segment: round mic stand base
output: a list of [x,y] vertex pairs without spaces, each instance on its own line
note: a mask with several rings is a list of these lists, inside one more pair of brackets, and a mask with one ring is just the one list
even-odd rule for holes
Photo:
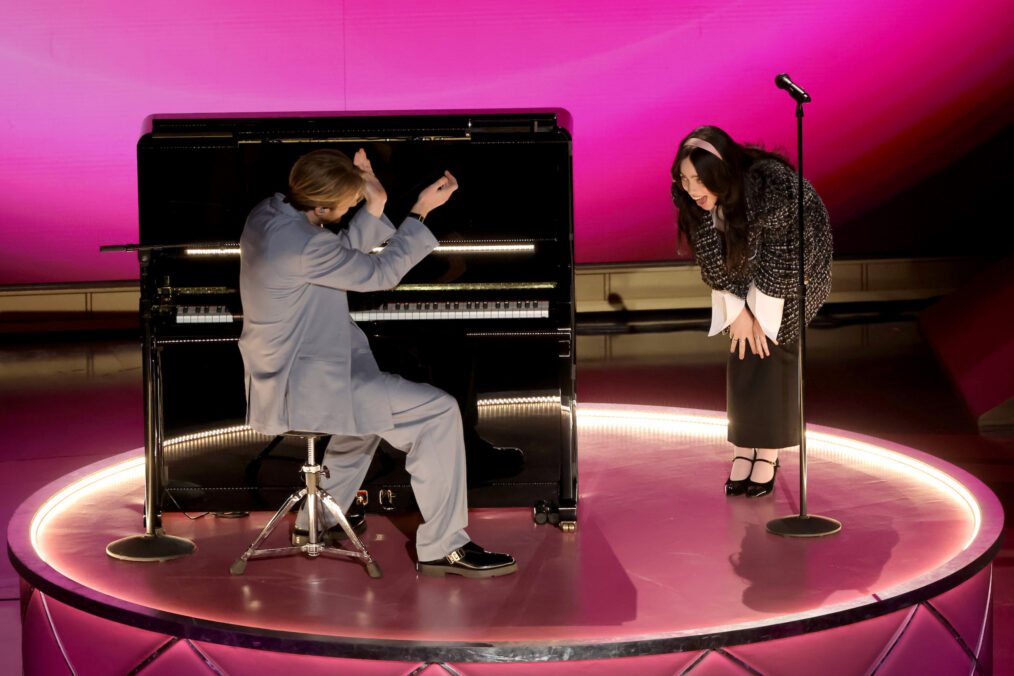
[[184,557],[195,551],[195,544],[184,538],[163,534],[147,534],[123,538],[110,543],[106,548],[106,553],[113,558],[131,561],[165,561]]
[[815,515],[809,515],[803,516],[798,514],[771,520],[767,524],[767,530],[774,534],[786,537],[819,537],[833,534],[839,532],[842,528],[842,523],[832,518]]

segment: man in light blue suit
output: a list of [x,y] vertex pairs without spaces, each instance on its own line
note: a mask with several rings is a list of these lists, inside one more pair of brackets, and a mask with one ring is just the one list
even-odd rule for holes
[[[397,230],[384,214],[387,196],[362,148],[352,160],[337,150],[321,149],[300,157],[290,171],[288,195],[272,195],[252,209],[242,234],[240,287],[245,325],[239,343],[245,368],[248,424],[259,433],[274,434],[297,429],[335,435],[324,454],[332,476],[320,484],[347,510],[352,504],[381,438],[405,453],[413,490],[424,521],[416,532],[417,568],[424,575],[440,576],[449,573],[472,577],[490,577],[514,572],[517,566],[512,556],[488,552],[471,542],[464,530],[467,524],[465,453],[459,407],[453,397],[430,385],[415,383],[379,370],[365,335],[351,319],[346,292],[390,289],[439,243],[423,222],[429,211],[444,204],[459,186],[449,171],[421,192],[409,216]],[[325,228],[365,198],[347,229],[335,234]],[[306,528],[305,504],[296,520],[296,532]],[[370,251],[386,240],[386,245],[378,254]],[[337,527],[324,535],[337,537]]]

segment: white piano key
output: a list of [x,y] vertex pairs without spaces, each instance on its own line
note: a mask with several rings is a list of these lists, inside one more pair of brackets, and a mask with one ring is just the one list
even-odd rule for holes
[[179,324],[229,323],[235,321],[235,317],[231,312],[227,306],[177,306],[175,321]]

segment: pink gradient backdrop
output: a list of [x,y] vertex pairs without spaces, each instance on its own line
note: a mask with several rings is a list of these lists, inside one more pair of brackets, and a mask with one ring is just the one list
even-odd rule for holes
[[1011,122],[1014,99],[1014,15],[1006,1],[988,0],[972,5],[939,1],[859,0],[849,3],[773,0],[745,1],[595,0],[418,3],[405,0],[293,0],[282,5],[264,0],[103,1],[4,0],[0,28],[0,284],[136,278],[136,261],[128,254],[98,254],[98,245],[137,241],[135,146],[144,116],[155,113],[399,110],[563,107],[573,115],[576,247],[577,262],[672,259],[676,248],[667,172],[678,139],[699,123],[718,123],[742,141],[760,141],[795,153],[794,103],[773,85],[773,75],[785,71],[815,97],[806,109],[806,172],[824,196],[836,223],[843,223],[954,160]]

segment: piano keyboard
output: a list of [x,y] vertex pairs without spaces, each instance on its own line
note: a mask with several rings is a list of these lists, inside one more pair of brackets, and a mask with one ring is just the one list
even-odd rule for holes
[[[391,302],[370,310],[352,311],[351,316],[354,321],[430,320],[506,319],[549,318],[549,301],[448,301],[444,302]],[[178,306],[176,312],[176,324],[231,323],[237,319],[226,306]]]
[[391,302],[370,310],[354,311],[351,314],[354,321],[427,320],[510,319],[535,318],[549,318],[549,301],[447,301],[445,302]]
[[176,314],[176,324],[185,324],[224,323],[230,323],[234,321],[234,316],[226,306],[178,306]]

